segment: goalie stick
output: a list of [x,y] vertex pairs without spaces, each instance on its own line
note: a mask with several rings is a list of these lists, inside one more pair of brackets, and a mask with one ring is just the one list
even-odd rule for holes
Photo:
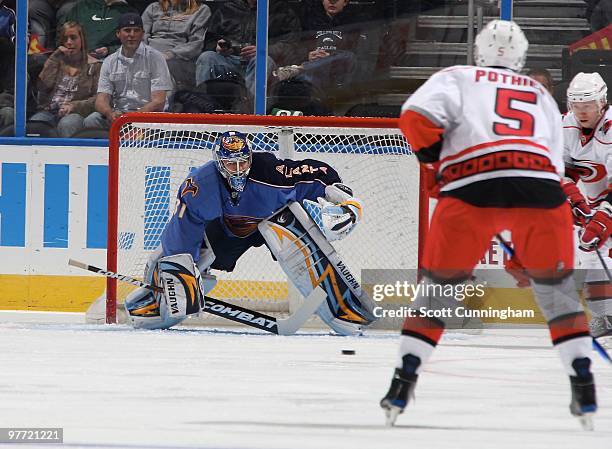
[[[249,309],[230,304],[224,301],[206,296],[204,311],[223,318],[278,335],[293,335],[308,320],[325,300],[327,296],[321,289],[317,288],[305,299],[302,305],[289,317],[281,319]],[[107,270],[69,258],[68,264],[79,268],[157,292],[163,292],[163,288],[146,283],[134,278]]]

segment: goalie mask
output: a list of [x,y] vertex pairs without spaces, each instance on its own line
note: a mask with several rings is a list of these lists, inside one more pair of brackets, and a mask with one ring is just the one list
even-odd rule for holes
[[252,161],[252,151],[245,134],[234,131],[228,131],[221,135],[214,150],[214,158],[217,164],[218,169],[221,174],[228,182],[231,189],[236,192],[241,192],[244,190]]
[[476,65],[484,67],[503,67],[518,72],[523,68],[529,43],[519,26],[514,21],[497,20],[493,20],[486,25],[480,32],[475,39],[474,52],[474,57]]

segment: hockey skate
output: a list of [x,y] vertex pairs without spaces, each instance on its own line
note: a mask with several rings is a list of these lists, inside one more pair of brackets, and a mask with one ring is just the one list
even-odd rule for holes
[[386,426],[393,426],[397,418],[404,410],[410,400],[414,398],[414,391],[418,377],[416,370],[420,363],[420,358],[409,354],[403,357],[403,369],[396,368],[392,380],[389,390],[385,396],[380,402],[380,406],[385,411],[386,419]]
[[570,405],[570,411],[572,415],[578,418],[583,429],[591,431],[594,427],[593,422],[593,416],[597,409],[596,396],[594,378],[590,370],[591,361],[587,358],[575,359],[572,365],[578,376],[570,376],[570,380],[572,395],[572,399]]

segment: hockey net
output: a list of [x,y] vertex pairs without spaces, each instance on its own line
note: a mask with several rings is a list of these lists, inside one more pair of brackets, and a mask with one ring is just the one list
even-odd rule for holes
[[[428,216],[420,199],[418,163],[393,119],[326,118],[185,114],[145,114],[131,113],[119,118],[111,128],[109,166],[109,217],[108,270],[142,279],[147,258],[160,244],[161,234],[174,209],[176,191],[191,169],[212,159],[212,150],[220,133],[230,130],[246,133],[255,151],[273,152],[279,158],[303,159],[312,158],[327,162],[338,171],[343,181],[364,204],[364,219],[347,239],[333,243],[347,265],[358,278],[362,269],[415,269],[418,265],[420,216]],[[229,273],[212,271],[220,280],[210,296],[252,309],[269,313],[288,313],[292,307],[294,292],[286,277],[264,246],[248,250],[238,262],[235,272]],[[108,278],[106,322],[115,322],[115,308],[134,287]]]

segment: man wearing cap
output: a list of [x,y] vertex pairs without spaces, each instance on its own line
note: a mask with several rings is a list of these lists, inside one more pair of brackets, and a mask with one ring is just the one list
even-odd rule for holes
[[104,60],[100,75],[95,106],[97,111],[89,115],[84,122],[85,128],[109,128],[113,120],[122,114],[129,111],[151,112],[167,110],[168,104],[168,95],[173,87],[171,77],[164,56],[158,51],[142,43],[144,32],[142,18],[136,13],[127,13],[120,16],[116,34],[122,45],[118,50]]

